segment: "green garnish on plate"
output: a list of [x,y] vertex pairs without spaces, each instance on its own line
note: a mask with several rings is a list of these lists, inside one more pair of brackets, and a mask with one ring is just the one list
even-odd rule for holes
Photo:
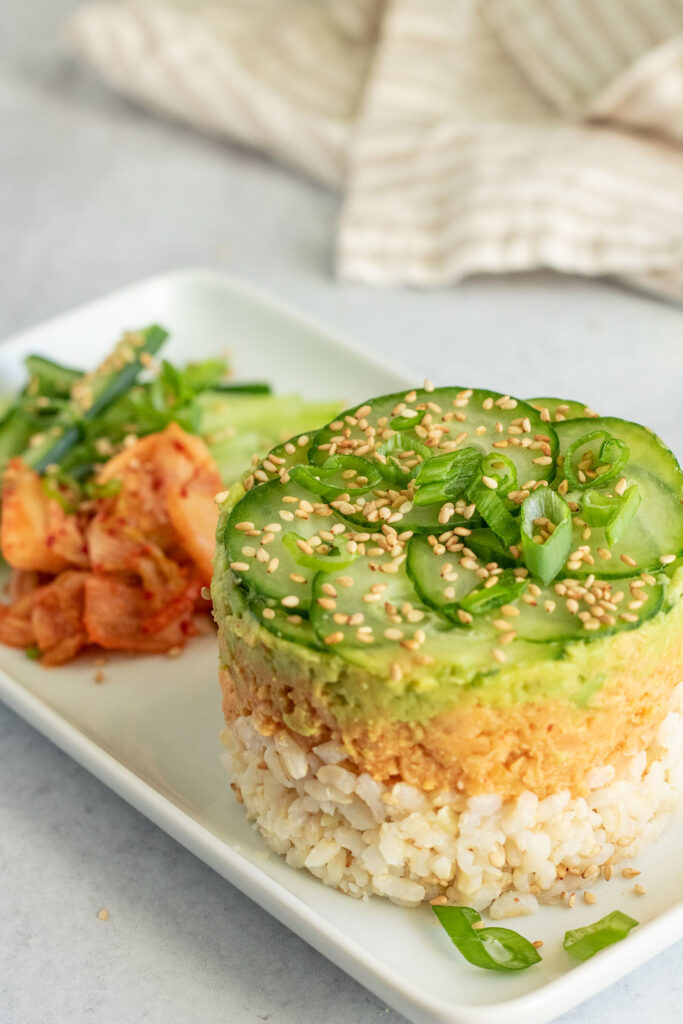
[[610,945],[622,941],[639,922],[620,911],[614,911],[593,924],[567,931],[563,943],[565,950],[573,957],[583,962]]
[[534,945],[521,935],[510,929],[498,927],[475,928],[482,920],[478,912],[468,907],[434,906],[432,908],[442,926],[455,946],[468,962],[483,969],[499,971],[514,971],[523,970],[537,963],[542,959]]

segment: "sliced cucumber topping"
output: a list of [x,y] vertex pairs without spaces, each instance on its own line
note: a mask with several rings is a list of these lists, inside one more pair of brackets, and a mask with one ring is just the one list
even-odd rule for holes
[[[553,486],[563,493],[573,512],[572,548],[566,567],[566,575],[612,577],[624,577],[661,569],[664,560],[683,551],[683,475],[674,456],[654,433],[639,424],[614,418],[573,419],[556,425],[561,445],[561,458],[569,456],[572,460],[571,471],[566,464],[560,466]],[[605,435],[612,439],[611,450],[605,451]],[[571,487],[568,474],[579,487]],[[618,473],[611,472],[616,461]]]
[[593,414],[579,403],[534,399],[545,412],[510,397],[487,391],[441,388],[383,396],[343,413],[315,435],[298,437],[274,449],[245,479],[246,493],[232,509],[222,528],[229,569],[262,625],[277,636],[385,673],[397,683],[405,671],[420,671],[421,684],[429,685],[429,667],[440,656],[452,665],[473,664],[488,672],[515,655],[527,657],[535,644],[589,641],[638,626],[662,608],[670,569],[683,556],[683,475],[673,455],[651,431],[634,423]]
[[407,551],[407,571],[417,593],[423,601],[454,622],[466,623],[470,617],[458,617],[458,609],[462,600],[473,591],[481,587],[490,575],[485,566],[467,546],[468,538],[456,534],[442,535],[442,539],[432,536],[415,536],[409,541]]
[[249,608],[268,631],[281,638],[296,643],[302,644],[313,649],[323,649],[305,612],[299,613],[285,609],[276,600],[255,595],[249,599]]
[[[473,389],[439,388],[432,391],[418,390],[385,396],[349,410],[325,427],[314,437],[309,461],[318,465],[331,455],[341,453],[359,455],[378,466],[389,484],[405,488],[428,459],[469,447],[484,455],[504,452],[514,465],[520,482],[547,479],[552,476],[557,440],[552,428],[542,422],[539,412],[527,403],[495,392]],[[402,423],[414,413],[415,426],[397,431],[391,424],[398,420]],[[539,462],[548,448],[551,462]]]
[[595,581],[588,589],[581,581],[565,579],[547,586],[532,583],[517,607],[519,614],[510,618],[510,625],[520,639],[536,642],[577,639],[594,639],[619,631],[635,628],[658,612],[662,605],[664,589],[661,583],[652,578],[652,583],[636,580]]
[[537,398],[527,399],[528,403],[541,413],[541,418],[547,423],[557,423],[572,419],[589,417],[593,418],[599,415],[587,405],[581,402],[566,399],[541,397]]
[[360,559],[342,573],[319,573],[314,580],[310,615],[316,635],[325,648],[356,664],[385,659],[398,649],[405,660],[421,664],[430,664],[428,638],[449,628],[418,599],[402,560],[383,554]]
[[306,434],[299,434],[270,450],[264,459],[245,474],[246,477],[252,476],[255,483],[267,482],[269,480],[282,480],[286,483],[288,479],[289,470],[296,465],[308,462],[308,458],[310,446],[310,436]]
[[275,480],[253,488],[234,506],[226,525],[224,534],[230,568],[242,584],[264,596],[276,599],[292,614],[301,609],[308,609],[311,599],[311,583],[320,565],[311,566],[311,559],[316,555],[322,560],[329,551],[336,555],[337,546],[348,527],[327,504],[320,502],[306,490],[291,480],[287,485]]

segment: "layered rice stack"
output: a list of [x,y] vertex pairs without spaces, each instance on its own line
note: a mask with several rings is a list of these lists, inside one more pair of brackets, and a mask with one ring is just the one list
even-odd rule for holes
[[222,509],[212,590],[221,654],[221,682],[234,790],[267,842],[291,864],[356,897],[380,894],[406,906],[431,901],[465,904],[501,917],[533,910],[539,901],[571,900],[575,888],[593,885],[660,833],[683,793],[683,573],[678,557],[683,546],[682,477],[675,458],[646,428],[549,401],[538,410],[507,395],[445,388],[382,397],[351,410],[316,434],[281,445],[234,489]]

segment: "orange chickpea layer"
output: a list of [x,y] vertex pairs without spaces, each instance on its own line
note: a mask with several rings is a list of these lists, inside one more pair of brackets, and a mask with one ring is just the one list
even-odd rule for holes
[[374,715],[371,720],[339,721],[318,688],[311,683],[310,667],[303,660],[298,671],[296,657],[279,662],[272,644],[256,636],[244,639],[225,626],[221,628],[221,649],[230,666],[221,668],[224,714],[228,724],[240,715],[253,715],[258,729],[268,735],[281,728],[288,728],[298,743],[308,749],[331,738],[349,752],[344,766],[388,784],[403,780],[426,791],[455,789],[466,795],[493,791],[507,797],[529,788],[540,798],[568,788],[574,797],[586,793],[586,776],[593,767],[611,764],[618,768],[623,756],[649,746],[669,709],[672,692],[683,677],[683,601],[672,612],[641,629],[619,634],[609,639],[611,671],[586,707],[565,699],[528,700],[504,707],[462,702],[422,722],[404,722]]

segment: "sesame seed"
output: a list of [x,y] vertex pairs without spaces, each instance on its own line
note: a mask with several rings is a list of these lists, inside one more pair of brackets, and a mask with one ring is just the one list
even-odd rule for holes
[[659,560],[662,565],[666,565],[670,564],[676,560],[676,555],[672,554],[667,554],[660,557]]
[[434,386],[433,382],[429,379],[425,379],[423,386],[423,389],[427,392],[434,392]]
[[532,944],[534,948],[538,949],[542,948],[544,944],[543,940],[538,939],[540,940],[533,940]]
[[284,521],[294,521],[294,514],[287,510],[279,510],[279,514],[280,518]]
[[576,899],[576,893],[572,892],[569,896],[567,903],[568,908],[571,909],[574,907]]
[[634,887],[634,891],[636,895],[645,895],[646,893],[646,889],[640,884],[636,884]]
[[627,554],[621,554],[620,558],[624,564],[634,568],[637,564],[636,560],[631,556]]
[[499,663],[503,663],[507,660],[507,656],[503,651],[495,647],[491,649],[492,657]]
[[630,879],[639,876],[641,872],[635,868],[629,867],[625,867],[621,872],[622,877],[626,879]]
[[99,920],[105,921],[109,919],[109,913],[106,908],[102,908],[98,911],[97,916]]
[[270,619],[274,619],[276,614],[273,608],[265,607],[262,612],[263,618]]
[[552,457],[544,455],[536,457],[532,461],[533,463],[542,466],[547,466],[552,464]]
[[517,633],[513,629],[499,635],[498,640],[501,645],[506,645],[512,642],[516,639]]
[[174,646],[170,648],[166,651],[168,658],[177,658],[181,655],[182,651],[182,647],[178,646]]
[[337,644],[343,642],[344,638],[344,634],[339,631],[328,635],[324,639],[324,643],[327,645],[332,645]]
[[[403,673],[401,666],[398,662],[394,662],[391,666],[389,671],[390,679],[396,682],[401,680]],[[445,896],[444,898],[443,898],[445,903]]]
[[583,895],[583,899],[586,904],[593,905],[597,902],[596,896],[591,892],[585,891]]
[[230,568],[235,571],[243,572],[247,572],[249,569],[249,565],[246,563],[240,561],[230,562]]
[[237,524],[234,528],[240,531],[253,530],[256,525],[252,522],[247,521],[243,521]]
[[329,597],[321,597],[317,599],[317,604],[324,609],[330,611],[334,611],[336,608],[336,602],[333,598]]
[[473,621],[473,616],[469,613],[462,609],[457,609],[457,615],[461,623],[466,624],[471,624]]
[[294,607],[298,606],[300,602],[300,598],[295,595],[288,595],[282,598],[281,603],[285,608]]
[[483,475],[481,478],[482,483],[488,488],[495,491],[498,487],[498,481],[493,478],[489,476]]

